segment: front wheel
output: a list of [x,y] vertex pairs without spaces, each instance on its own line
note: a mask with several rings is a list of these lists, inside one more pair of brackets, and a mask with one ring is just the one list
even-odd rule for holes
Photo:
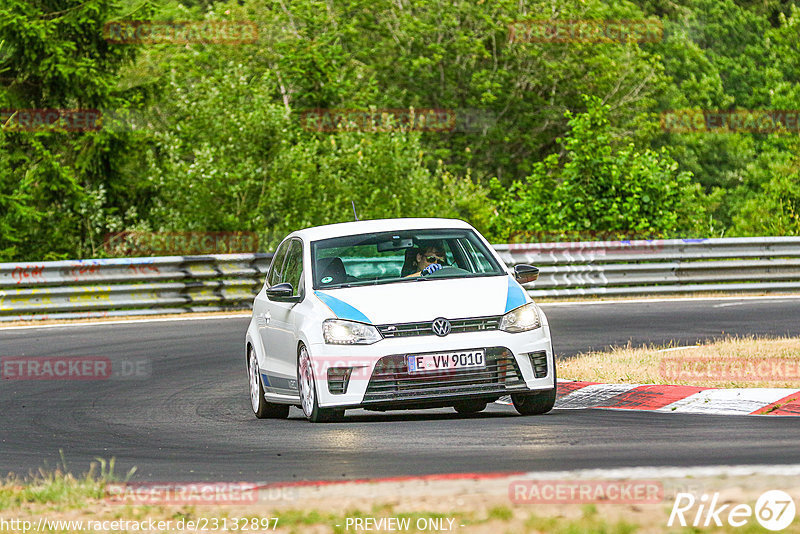
[[478,413],[484,410],[487,406],[487,402],[483,401],[463,401],[458,403],[453,406],[456,412],[460,414],[471,414]]
[[288,417],[290,405],[277,404],[266,402],[257,359],[254,349],[249,349],[248,368],[250,391],[251,406],[256,417],[261,419],[270,418],[282,419]]
[[511,394],[512,402],[516,410],[522,415],[540,415],[551,411],[554,406],[557,396],[557,383],[555,363],[555,357],[554,355],[553,375],[554,385],[552,389],[541,392],[531,393]]
[[328,409],[319,407],[315,379],[309,353],[305,346],[301,346],[298,358],[298,386],[302,409],[307,419],[312,422],[330,422],[340,419],[344,414],[344,410]]
[[512,402],[516,410],[522,415],[540,415],[551,411],[554,406],[556,398],[556,388],[538,393],[514,394],[511,395]]

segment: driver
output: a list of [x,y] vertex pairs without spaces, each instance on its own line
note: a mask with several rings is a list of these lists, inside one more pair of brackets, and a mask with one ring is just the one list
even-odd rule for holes
[[426,276],[440,269],[446,265],[446,257],[443,246],[441,242],[436,241],[434,242],[420,243],[416,259],[416,267],[417,271],[405,277],[411,277]]

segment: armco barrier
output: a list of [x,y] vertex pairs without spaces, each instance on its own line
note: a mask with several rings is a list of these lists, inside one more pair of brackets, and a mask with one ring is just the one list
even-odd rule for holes
[[[494,245],[508,267],[521,263],[530,263],[540,268],[540,280],[527,286],[533,297],[589,296],[721,291],[800,291],[800,237],[761,237],[749,238],[650,240]],[[272,254],[246,254],[108,259],[0,264],[0,321],[179,313],[249,308],[256,293],[263,283]]]
[[263,283],[272,254],[243,254],[105,259],[46,262],[0,264],[0,321],[39,319],[60,319],[130,315],[161,314],[248,308],[252,303],[253,297]]
[[532,297],[591,296],[723,291],[795,291],[800,289],[800,237],[757,237],[741,238],[644,240],[494,245],[507,265],[530,263],[540,268],[539,280],[528,286]]

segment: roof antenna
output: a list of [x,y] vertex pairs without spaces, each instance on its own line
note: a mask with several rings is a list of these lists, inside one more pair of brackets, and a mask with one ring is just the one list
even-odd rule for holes
[[353,211],[355,221],[359,221],[356,211],[355,205],[353,200],[351,200]]

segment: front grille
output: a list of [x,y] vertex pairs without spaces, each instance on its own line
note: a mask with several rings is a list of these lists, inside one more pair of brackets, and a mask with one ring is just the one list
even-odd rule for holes
[[403,354],[387,356],[380,359],[374,369],[366,390],[364,403],[386,401],[445,398],[449,396],[470,395],[478,393],[497,393],[501,395],[517,388],[525,388],[525,384],[515,359],[510,350],[504,347],[492,347],[486,349],[486,367],[445,371],[429,371],[409,374],[407,364],[407,356],[414,356]]
[[[380,325],[376,326],[384,338],[419,336],[435,335],[432,329],[432,321],[425,322],[403,323]],[[502,316],[491,316],[485,317],[458,319],[450,320],[451,326],[451,334],[456,333],[497,330]]]

